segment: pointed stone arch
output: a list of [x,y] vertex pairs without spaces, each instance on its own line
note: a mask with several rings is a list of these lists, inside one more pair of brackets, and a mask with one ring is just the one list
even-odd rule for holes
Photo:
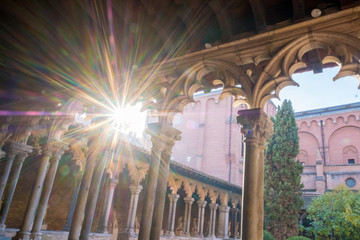
[[265,67],[257,80],[253,93],[254,102],[252,103],[252,107],[262,107],[270,98],[278,98],[280,90],[287,86],[299,86],[296,82],[292,80],[291,75],[298,70],[303,69],[307,67],[306,63],[302,61],[302,57],[308,52],[315,49],[323,49],[326,54],[322,60],[322,64],[333,63],[340,66],[340,72],[333,78],[336,80],[345,76],[357,76],[359,79],[360,69],[360,39],[349,35],[333,32],[310,32],[305,35],[290,42],[278,52],[275,55]]

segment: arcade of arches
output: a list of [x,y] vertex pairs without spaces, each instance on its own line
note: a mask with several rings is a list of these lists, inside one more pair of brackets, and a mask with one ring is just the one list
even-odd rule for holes
[[[1,233],[16,239],[40,239],[46,234],[56,234],[55,239],[103,239],[139,239],[144,240],[166,238],[176,239],[205,238],[226,238],[240,235],[243,240],[259,240],[263,238],[263,153],[266,141],[272,133],[272,122],[262,110],[267,101],[277,96],[282,88],[291,85],[298,85],[290,78],[294,72],[307,70],[320,71],[322,67],[340,65],[340,70],[335,79],[349,75],[359,76],[360,70],[360,7],[353,7],[345,10],[231,42],[148,66],[134,68],[133,77],[144,81],[127,88],[128,93],[143,102],[144,109],[150,109],[158,121],[147,125],[147,133],[152,143],[150,152],[144,151],[129,140],[119,143],[110,138],[102,117],[92,117],[90,126],[75,122],[74,116],[91,108],[83,95],[73,95],[55,111],[52,104],[40,98],[12,102],[1,106],[1,129],[0,142],[2,158],[0,195],[2,200],[0,214]],[[247,104],[250,109],[238,111],[237,121],[241,126],[246,148],[245,155],[243,189],[175,163],[170,163],[172,148],[182,133],[172,126],[173,117],[192,101],[195,92],[222,87],[220,99],[230,96],[234,96],[234,104]],[[66,230],[56,233],[41,230],[48,223],[48,230]],[[56,223],[56,215],[65,220]]]

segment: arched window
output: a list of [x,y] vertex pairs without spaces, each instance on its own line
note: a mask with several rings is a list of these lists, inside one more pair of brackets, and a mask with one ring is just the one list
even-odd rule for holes
[[357,148],[351,145],[346,147],[343,150],[343,160],[344,164],[355,164],[359,163],[358,158],[358,153]]
[[300,151],[296,159],[303,165],[309,165],[308,155],[306,151],[304,150],[300,150]]

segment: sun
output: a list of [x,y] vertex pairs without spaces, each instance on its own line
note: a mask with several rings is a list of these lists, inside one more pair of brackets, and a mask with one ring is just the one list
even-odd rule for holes
[[110,115],[111,121],[111,128],[115,131],[128,135],[133,135],[138,138],[142,137],[145,128],[146,122],[146,118],[147,114],[145,111],[141,111],[142,105],[143,104],[139,103],[133,106],[127,105],[121,108],[117,108],[113,109]]

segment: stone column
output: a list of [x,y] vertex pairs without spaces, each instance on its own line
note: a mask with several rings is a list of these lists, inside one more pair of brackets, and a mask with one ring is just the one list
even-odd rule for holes
[[135,232],[134,227],[135,229],[135,221],[138,203],[139,194],[143,188],[141,185],[130,185],[131,198],[127,222],[126,233],[129,235],[127,236],[133,237],[136,235]]
[[246,147],[243,180],[242,209],[241,230],[241,240],[262,240],[263,236],[264,198],[263,200],[264,188],[264,148],[266,140],[269,138],[273,131],[273,124],[272,122],[261,109],[251,109],[247,110],[242,110],[238,111],[237,122],[243,126],[242,131],[245,136],[244,140]]
[[169,208],[168,224],[166,233],[164,234],[167,236],[175,236],[174,228],[175,224],[176,209],[176,205],[179,198],[179,194],[170,194],[168,195],[170,203]]
[[101,181],[105,168],[109,165],[110,157],[108,153],[99,161],[98,161],[97,165],[95,168],[93,176],[91,182],[89,193],[87,200],[84,219],[83,222],[80,234],[80,240],[87,240],[89,237],[90,232],[96,207],[96,205],[99,193],[101,182]]
[[98,227],[98,232],[104,233],[108,233],[108,231],[107,227],[110,214],[110,210],[111,210],[114,192],[117,182],[117,180],[116,179],[112,179],[109,184],[109,190],[107,196],[105,204],[104,202],[105,210],[105,211],[102,217],[99,228]]
[[[86,162],[84,173],[81,182],[79,192],[77,197],[76,204],[72,221],[70,228],[68,239],[71,240],[78,240],[80,234],[82,223],[84,219],[84,213],[86,205],[86,203],[89,192],[92,177],[97,161],[97,153],[94,151],[92,151]],[[95,146],[91,146],[90,149],[95,148]]]
[[232,207],[230,211],[231,213],[231,230],[230,228],[231,233],[230,238],[235,238],[236,236],[237,227],[236,229],[237,223],[237,218],[239,210],[235,207],[233,207],[233,209]]
[[[159,167],[161,158],[161,154],[165,149],[167,144],[171,143],[176,140],[177,136],[179,135],[179,131],[174,128],[169,124],[165,123],[154,123],[148,125],[147,132],[151,135],[152,147],[150,161],[150,166],[148,176],[146,191],[146,200],[144,204],[140,226],[140,230],[138,240],[149,240],[151,232],[152,225],[152,221],[148,219],[153,219],[153,215],[154,209],[156,190],[158,182]],[[162,228],[158,226],[154,224],[157,230]]]
[[75,186],[72,197],[69,210],[68,213],[67,220],[63,230],[65,231],[69,231],[70,229],[71,224],[75,209],[77,198],[79,192],[82,176],[81,172],[80,174],[79,172],[75,177]]
[[186,205],[185,208],[184,226],[183,236],[190,236],[190,232],[191,216],[192,203],[194,202],[194,198],[189,197],[185,197],[184,200]]
[[214,203],[210,203],[209,205],[210,209],[210,220],[209,233],[208,237],[216,238],[215,237],[215,232],[216,216],[216,209],[217,211],[218,204]]
[[24,160],[28,155],[28,153],[32,152],[32,147],[25,145],[23,145],[27,147],[25,147],[23,152],[17,155],[13,168],[10,175],[8,179],[8,187],[6,191],[4,196],[4,200],[1,207],[0,214],[0,236],[5,235],[5,230],[6,226],[5,223],[10,206],[17,184],[20,174]]
[[168,179],[170,167],[170,162],[171,152],[176,140],[179,140],[181,132],[175,129],[171,130],[176,134],[177,131],[177,134],[172,142],[169,140],[166,144],[166,149],[161,153],[160,170],[158,176],[156,191],[156,207],[154,210],[151,229],[150,238],[152,240],[156,240],[160,239],[160,233],[162,229],[163,224],[163,220],[166,196]]
[[30,240],[30,233],[32,225],[34,220],[37,207],[43,186],[45,177],[46,175],[50,158],[53,156],[53,152],[58,152],[56,151],[60,149],[55,146],[57,142],[51,143],[47,146],[41,159],[40,164],[36,178],[30,197],[26,210],[25,214],[20,230],[13,239]]
[[222,205],[219,208],[219,215],[218,228],[218,232],[217,237],[220,238],[228,238],[228,229],[229,211],[230,207]]
[[49,168],[44,182],[44,186],[41,195],[35,218],[32,230],[33,238],[35,240],[41,240],[41,228],[47,208],[48,202],[54,181],[59,161],[61,157],[64,153],[64,149],[67,147],[64,143],[64,148],[58,151],[52,159],[51,159]]
[[9,144],[4,146],[4,149],[6,153],[5,164],[2,174],[0,178],[0,202],[1,200],[3,195],[8,179],[13,163],[14,160],[17,154],[16,147],[16,143],[11,143]]
[[204,225],[204,219],[205,209],[207,202],[204,200],[199,200],[197,201],[198,205],[198,223],[196,236],[202,238],[204,237],[203,233]]

